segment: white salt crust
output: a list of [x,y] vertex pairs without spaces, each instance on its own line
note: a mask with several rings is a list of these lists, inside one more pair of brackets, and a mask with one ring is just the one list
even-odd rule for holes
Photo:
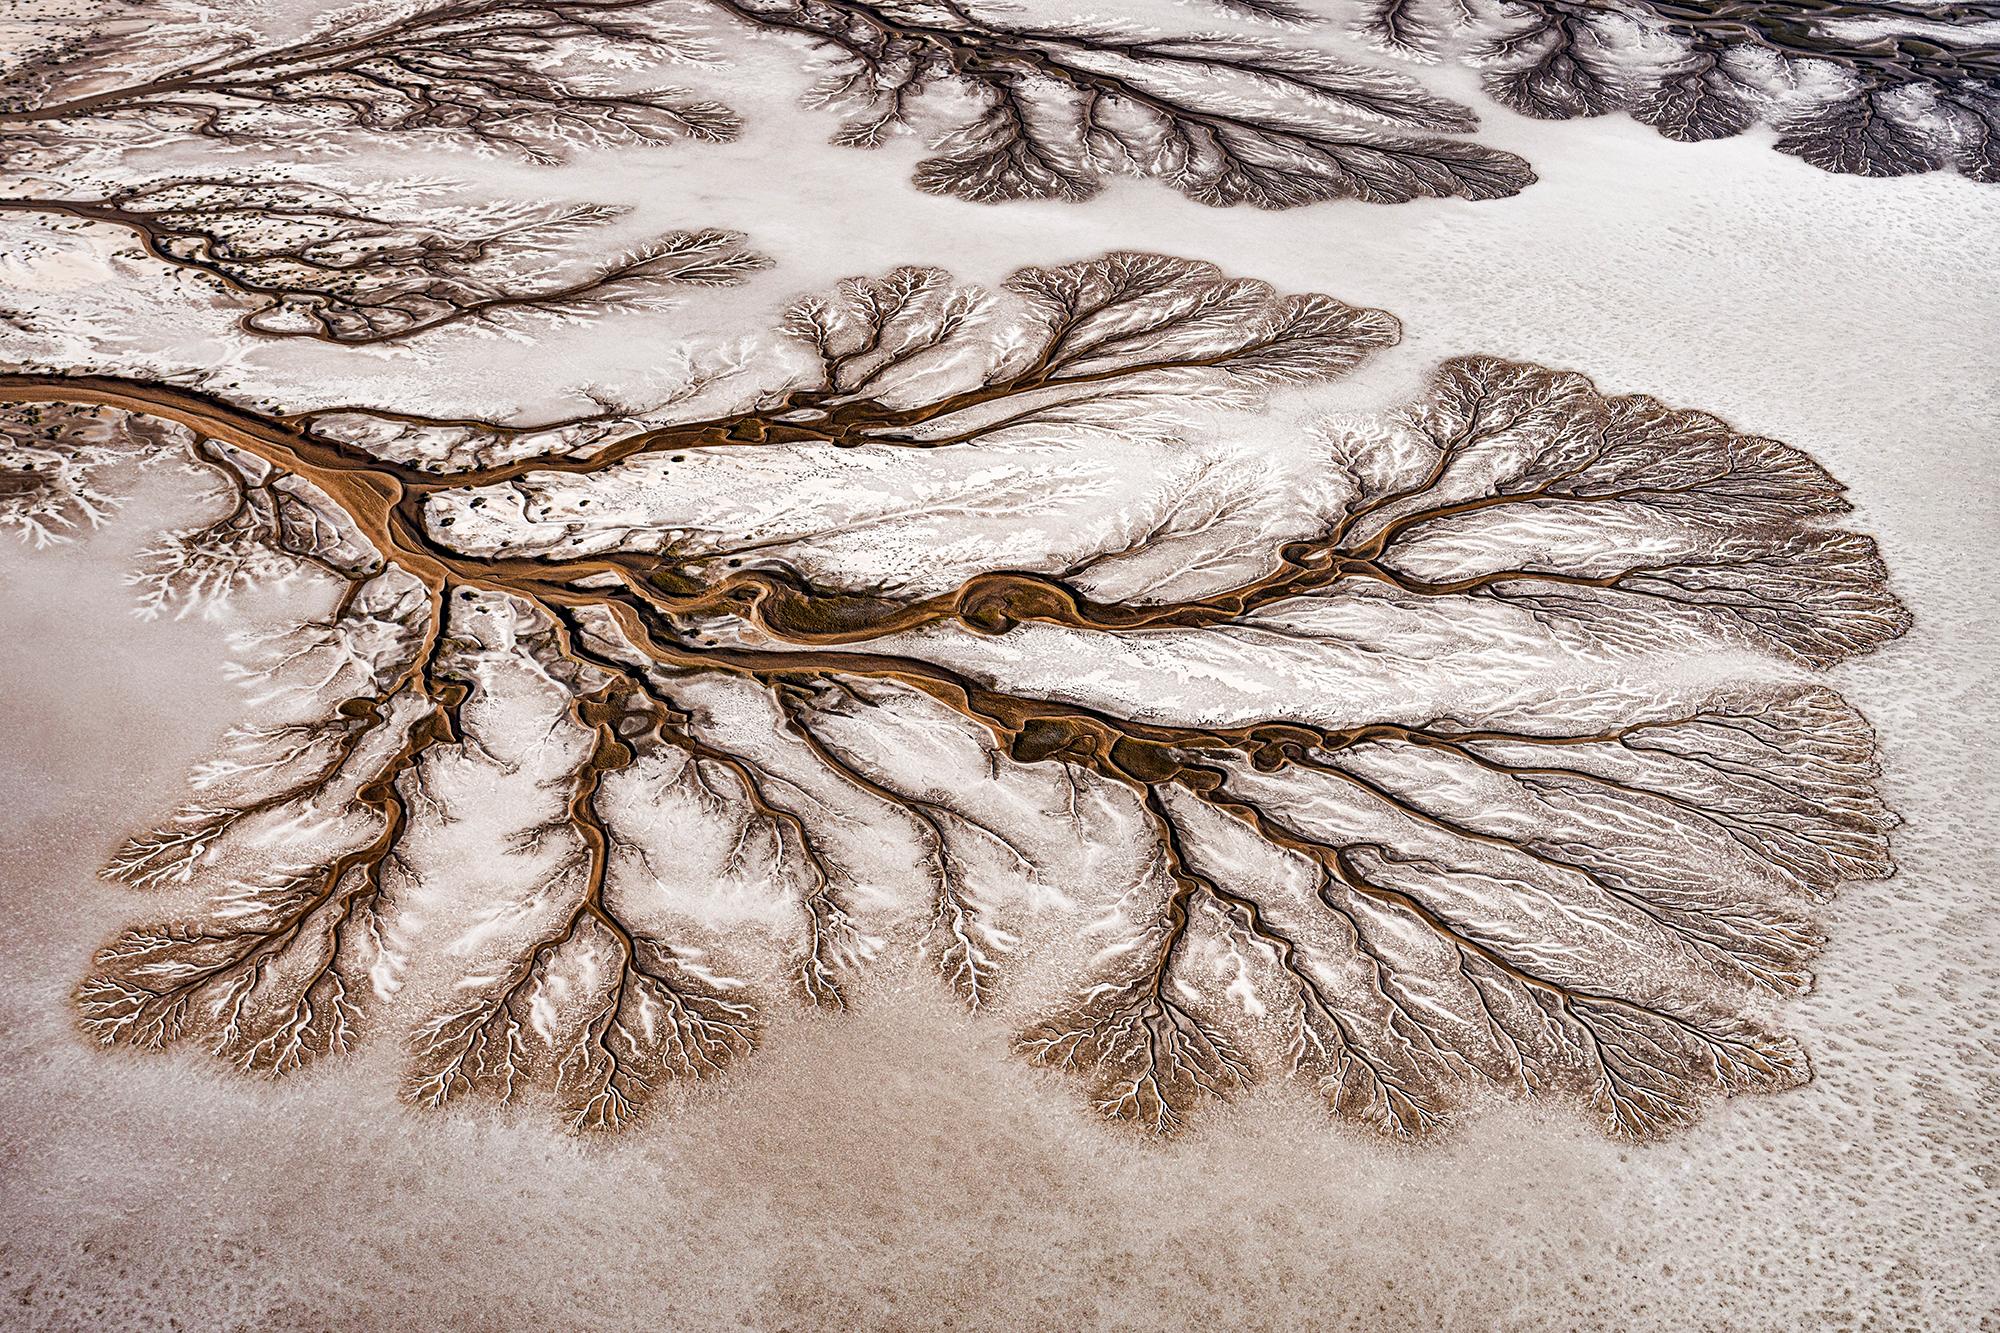
[[[444,337],[420,360],[281,346],[242,352],[243,382],[289,405],[349,399],[475,411],[528,401],[521,385],[635,379],[689,333],[752,326],[790,294],[902,263],[937,263],[972,281],[1124,247],[1160,250],[1396,313],[1406,340],[1299,414],[1409,399],[1440,357],[1480,351],[1586,371],[1608,392],[1646,391],[1806,448],[1847,484],[1918,622],[1908,639],[1830,678],[1880,729],[1900,874],[1851,888],[1831,911],[1818,991],[1784,1011],[1819,1071],[1807,1089],[1716,1106],[1695,1129],[1656,1146],[1612,1143],[1566,1109],[1495,1108],[1434,1143],[1395,1149],[1276,1088],[1209,1115],[1185,1140],[1161,1147],[1091,1118],[1076,1088],[1009,1055],[1005,1028],[963,1016],[922,970],[887,967],[848,1017],[787,1022],[743,1069],[617,1140],[564,1138],[536,1110],[419,1115],[392,1102],[396,1054],[388,1042],[277,1087],[239,1079],[195,1053],[150,1058],[89,1049],[70,1025],[67,994],[103,936],[154,907],[91,877],[117,836],[171,804],[241,703],[218,669],[230,630],[285,618],[277,599],[246,600],[228,620],[134,624],[121,575],[150,530],[190,510],[188,483],[159,476],[112,528],[66,550],[0,550],[7,930],[0,934],[0,1299],[8,1328],[760,1328],[1958,1329],[1998,1327],[1996,1110],[2000,1097],[1993,776],[1994,583],[2000,562],[1991,428],[2000,400],[2000,191],[1947,176],[1881,181],[1826,175],[1768,150],[1768,134],[1689,148],[1622,119],[1543,125],[1483,107],[1486,141],[1528,156],[1543,180],[1512,201],[1211,211],[1143,182],[1119,182],[1092,204],[984,207],[921,195],[906,184],[913,145],[867,154],[819,147],[831,122],[799,111],[777,50],[771,79],[715,79],[750,125],[735,145],[589,158],[556,173],[436,159],[501,189],[639,204],[644,224],[738,226],[777,262],[746,287],[525,348]],[[130,282],[150,314],[102,347],[111,361],[199,364],[227,352],[222,314],[182,314],[167,283]],[[77,288],[80,315],[133,301]],[[1436,87],[1470,95],[1458,71],[1435,70]]]

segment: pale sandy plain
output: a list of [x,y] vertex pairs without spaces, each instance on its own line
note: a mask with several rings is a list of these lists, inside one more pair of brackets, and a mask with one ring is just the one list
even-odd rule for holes
[[[277,1086],[236,1078],[195,1054],[145,1057],[90,1048],[73,1027],[67,997],[96,943],[136,912],[130,895],[93,878],[118,836],[177,797],[187,765],[212,752],[239,699],[220,671],[230,631],[281,615],[279,600],[246,599],[230,621],[135,622],[121,575],[150,528],[186,515],[192,483],[164,476],[85,546],[0,554],[0,787],[6,794],[0,1029],[0,1324],[23,1329],[740,1328],[1974,1329],[2000,1327],[2000,1061],[1995,770],[2000,386],[2000,190],[1941,175],[1885,182],[1827,175],[1768,150],[1768,134],[1686,148],[1621,119],[1544,126],[1486,107],[1488,141],[1528,155],[1543,179],[1519,198],[1490,204],[1328,205],[1282,214],[1208,210],[1130,181],[1090,204],[984,207],[916,194],[906,183],[914,148],[834,153],[780,70],[733,92],[752,128],[733,146],[581,161],[562,175],[563,192],[633,201],[651,222],[740,226],[778,263],[745,288],[623,336],[582,330],[540,349],[462,343],[429,366],[282,348],[254,352],[245,365],[283,395],[374,389],[465,408],[510,400],[525,373],[608,374],[657,354],[662,329],[757,318],[789,293],[902,262],[940,263],[971,279],[1130,246],[1206,258],[1240,273],[1395,311],[1407,340],[1322,402],[1366,407],[1408,396],[1440,357],[1480,351],[1589,371],[1607,391],[1647,391],[1808,448],[1846,482],[1918,622],[1909,638],[1833,677],[1879,728],[1901,871],[1838,902],[1817,990],[1788,1010],[1819,1072],[1809,1088],[1718,1105],[1695,1129],[1657,1145],[1618,1143],[1563,1109],[1505,1109],[1414,1148],[1333,1124],[1299,1093],[1273,1088],[1207,1116],[1196,1132],[1163,1147],[1093,1118],[1068,1086],[1010,1056],[1005,1032],[964,1017],[920,971],[886,968],[850,1016],[787,1021],[743,1071],[618,1140],[576,1140],[533,1113],[419,1116],[394,1102],[394,1051],[378,1048]],[[221,320],[174,317],[164,359],[199,365]]]

